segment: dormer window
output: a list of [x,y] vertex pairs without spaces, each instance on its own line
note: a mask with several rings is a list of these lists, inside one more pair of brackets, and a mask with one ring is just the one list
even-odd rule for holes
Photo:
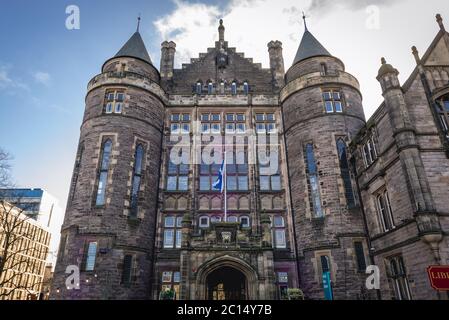
[[237,95],[237,84],[234,80],[234,82],[232,82],[231,89],[232,95]]
[[209,95],[213,94],[213,84],[214,83],[210,82],[208,84],[208,93]]
[[244,82],[243,86],[244,94],[247,95],[249,94],[249,86],[248,82]]
[[196,91],[195,89],[196,94],[201,95],[202,93],[202,84],[201,82],[197,82],[196,87]]

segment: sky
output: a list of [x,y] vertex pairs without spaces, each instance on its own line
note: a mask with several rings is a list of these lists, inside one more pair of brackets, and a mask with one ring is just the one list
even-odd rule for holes
[[[102,64],[116,53],[135,31],[138,14],[142,17],[140,31],[155,66],[159,68],[161,41],[172,40],[178,45],[174,64],[178,67],[213,46],[218,37],[218,19],[223,18],[226,29],[225,37],[231,46],[268,68],[269,62],[267,43],[272,40],[282,41],[286,70],[290,67],[304,31],[302,11],[306,12],[308,28],[330,52],[345,63],[347,71],[359,79],[367,118],[372,115],[382,101],[380,86],[375,78],[383,56],[400,71],[400,79],[403,83],[416,65],[411,51],[414,44],[423,55],[439,30],[435,18],[435,13],[441,13],[449,30],[449,1],[445,0],[253,0],[203,1],[174,0],[170,1],[140,0],[121,1],[117,0],[0,0],[0,121],[0,146],[12,155],[12,175],[17,186],[43,188],[58,198],[63,208],[66,203],[84,109],[87,82],[99,72]],[[80,29],[66,29],[66,9],[70,4],[79,7]]]

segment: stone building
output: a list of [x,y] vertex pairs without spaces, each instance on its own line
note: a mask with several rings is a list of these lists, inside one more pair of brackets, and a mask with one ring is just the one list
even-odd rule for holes
[[[449,53],[448,36],[439,17],[441,30],[431,47],[406,85],[400,88],[394,67],[384,64],[379,74],[386,101],[367,124],[365,120],[359,83],[354,76],[346,72],[344,63],[332,54],[306,29],[292,65],[285,73],[281,42],[272,40],[268,45],[270,68],[265,69],[229,45],[225,38],[225,28],[220,20],[218,42],[180,69],[175,69],[176,43],[162,42],[160,71],[154,67],[139,32],[135,33],[117,54],[103,65],[102,73],[89,81],[85,112],[52,289],[52,299],[69,299],[287,299],[290,289],[301,288],[307,299],[438,298],[428,282],[426,272],[427,265],[448,263],[448,246],[445,196],[449,189],[449,163],[446,152],[448,112],[444,107],[444,88],[449,91],[447,75]],[[365,287],[366,267],[375,263],[381,268],[381,290],[368,292]],[[70,264],[80,267],[80,287],[76,290],[66,288],[66,269]],[[214,188],[220,170],[225,171],[226,193]],[[377,218],[388,213],[396,219],[381,230]],[[406,272],[386,272],[385,266],[393,260]]]

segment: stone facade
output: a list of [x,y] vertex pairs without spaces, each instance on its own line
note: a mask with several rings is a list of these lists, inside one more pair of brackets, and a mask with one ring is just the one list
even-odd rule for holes
[[[176,43],[162,42],[160,73],[154,68],[138,31],[115,57],[106,62],[101,74],[89,81],[86,108],[54,279],[52,297],[56,299],[158,299],[174,297],[178,299],[287,299],[288,289],[301,288],[307,299],[339,299],[446,298],[432,290],[427,280],[426,267],[433,264],[447,264],[449,251],[447,207],[449,165],[447,131],[434,108],[448,91],[449,37],[443,26],[435,41],[404,86],[399,86],[396,69],[385,63],[378,74],[386,100],[370,121],[365,121],[359,84],[355,77],[346,72],[343,62],[329,53],[307,29],[293,64],[285,74],[281,42],[272,40],[268,45],[270,68],[265,69],[229,46],[224,37],[225,29],[220,20],[219,41],[178,70],[174,68]],[[381,290],[368,292],[365,287],[366,265],[378,264],[381,274]],[[222,163],[225,150],[228,189],[226,196],[212,187]],[[70,265],[79,266],[81,273],[79,289],[66,288],[66,267]],[[331,277],[331,290],[323,290],[323,274]],[[383,222],[377,217],[388,213],[394,216],[394,223]],[[395,263],[406,272],[386,272]],[[367,141],[371,141],[373,153],[365,156]],[[264,157],[269,157],[270,173],[265,172]],[[235,164],[239,154],[244,160]],[[207,162],[205,154],[216,162]]]

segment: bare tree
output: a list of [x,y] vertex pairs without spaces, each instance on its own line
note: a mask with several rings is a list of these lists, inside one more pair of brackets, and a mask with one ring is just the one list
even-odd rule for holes
[[14,205],[4,200],[0,200],[0,300],[5,299],[11,299],[17,290],[22,290],[30,295],[38,295],[43,279],[34,276],[30,279],[31,274],[36,275],[37,264],[41,263],[41,268],[45,268],[45,262],[48,252],[48,239],[44,244],[41,242],[36,246],[36,232],[40,227],[32,223],[31,219],[28,215],[24,214],[25,210],[17,205],[17,198]]
[[11,181],[10,172],[11,168],[10,161],[12,160],[12,156],[7,152],[1,148],[0,149],[0,188],[4,188],[12,186],[11,185]]

